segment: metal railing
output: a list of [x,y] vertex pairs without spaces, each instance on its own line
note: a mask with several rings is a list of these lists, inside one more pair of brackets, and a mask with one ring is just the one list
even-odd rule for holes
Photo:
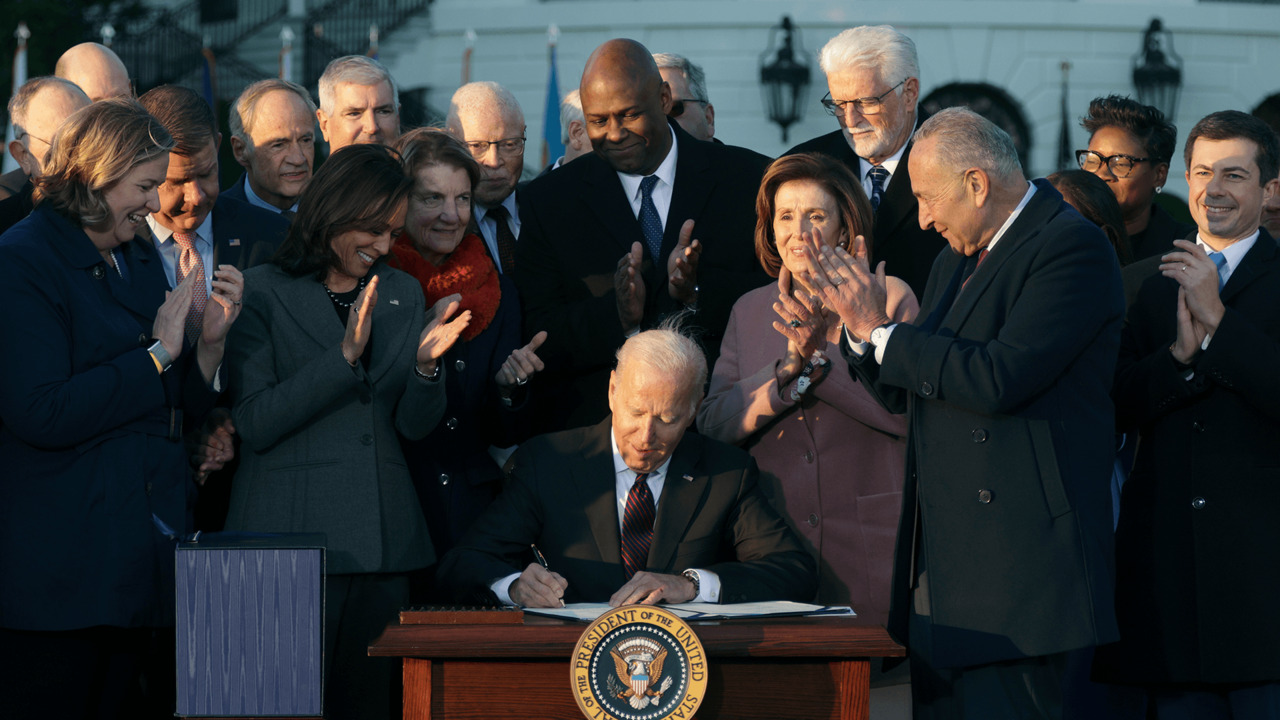
[[360,55],[367,54],[371,46],[371,28],[376,26],[379,36],[384,38],[410,18],[426,9],[432,0],[333,0],[308,13],[304,25],[306,29],[303,75],[304,87],[314,88],[327,63],[338,57],[355,54]]

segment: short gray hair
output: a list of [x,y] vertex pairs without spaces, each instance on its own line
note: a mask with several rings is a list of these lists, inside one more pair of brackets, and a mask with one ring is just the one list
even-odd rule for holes
[[693,99],[706,103],[709,99],[705,82],[705,73],[702,68],[685,57],[674,53],[653,53],[653,59],[659,68],[670,68],[678,70],[684,76]]
[[363,55],[348,55],[331,61],[318,81],[318,93],[320,101],[320,107],[328,116],[334,112],[334,96],[336,85],[340,83],[349,83],[362,86],[372,86],[383,82],[387,82],[392,92],[395,111],[399,110],[399,93],[395,81],[387,69],[377,61]]
[[1003,130],[987,119],[965,107],[952,107],[939,111],[924,122],[914,135],[916,144],[935,137],[934,161],[952,170],[961,171],[977,166],[995,178],[1006,179],[1022,175],[1022,169],[1017,151],[1010,136]]
[[446,119],[446,125],[451,131],[459,129],[459,110],[476,110],[486,113],[499,112],[503,118],[513,119],[522,124],[525,122],[523,111],[512,93],[500,84],[492,81],[479,81],[462,85],[452,96]]
[[254,83],[245,88],[235,101],[229,114],[229,126],[231,135],[245,142],[247,147],[253,147],[247,134],[253,126],[257,102],[269,93],[277,90],[291,92],[302,99],[314,121],[316,106],[309,93],[298,84],[278,78],[268,78]]
[[578,89],[574,89],[565,95],[560,104],[561,143],[567,145],[570,140],[570,124],[574,122],[585,123],[584,113],[581,106],[580,94]]
[[637,334],[626,340],[616,353],[616,371],[621,372],[624,366],[634,361],[665,378],[682,379],[688,383],[691,407],[694,412],[702,396],[708,373],[705,355],[698,343],[683,328],[686,313],[682,312],[667,318],[657,327]]
[[[819,53],[819,63],[826,76],[860,67],[877,67],[883,82],[896,83],[911,77],[919,78],[919,68],[917,52],[913,41],[889,25],[863,26],[846,29],[830,40]],[[900,96],[904,88],[900,87],[896,90]]]
[[[71,81],[55,76],[41,76],[30,79],[24,83],[11,98],[8,103],[7,109],[9,117],[15,129],[15,137],[20,129],[26,134],[27,113],[31,102],[40,91],[47,88],[60,87],[69,93],[82,95],[87,103],[89,98],[80,87]],[[51,140],[50,137],[43,140]]]

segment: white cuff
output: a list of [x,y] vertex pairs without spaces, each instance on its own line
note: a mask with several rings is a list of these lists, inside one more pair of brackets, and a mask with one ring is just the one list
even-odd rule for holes
[[842,325],[847,343],[854,354],[860,357],[866,353],[870,346],[868,342],[856,340],[847,327]]
[[490,588],[502,603],[510,605],[516,604],[511,598],[509,593],[511,585],[520,577],[520,573],[513,573],[496,581],[490,585]]
[[699,591],[697,596],[690,602],[715,603],[719,603],[721,594],[721,584],[717,573],[703,569],[689,569],[693,572],[696,573],[699,579]]

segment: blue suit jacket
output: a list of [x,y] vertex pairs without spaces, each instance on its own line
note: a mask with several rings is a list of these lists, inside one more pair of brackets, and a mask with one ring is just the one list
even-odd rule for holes
[[148,352],[154,317],[168,287],[161,262],[152,244],[135,240],[115,251],[128,276],[123,279],[108,265],[78,225],[45,204],[0,238],[0,287],[4,287],[9,305],[0,318],[0,333],[9,349],[0,355],[0,588],[0,627],[31,630],[65,630],[101,625],[142,626],[171,623],[173,548],[152,523],[153,514],[179,533],[185,528],[189,471],[181,438],[181,407],[192,421],[211,407],[214,397],[185,352],[168,372],[159,376]]

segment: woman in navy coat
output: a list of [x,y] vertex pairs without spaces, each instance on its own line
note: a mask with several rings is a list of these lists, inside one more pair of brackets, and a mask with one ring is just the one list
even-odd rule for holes
[[181,433],[211,406],[227,329],[238,314],[244,283],[238,271],[225,265],[217,270],[197,341],[183,345],[195,274],[170,292],[162,263],[150,244],[130,241],[147,214],[159,210],[158,187],[165,179],[172,139],[163,127],[132,99],[98,102],[72,115],[55,136],[46,169],[35,188],[35,212],[0,237],[0,283],[9,303],[0,320],[6,350],[0,354],[0,659],[0,705],[7,717],[117,717],[133,688],[152,627],[172,625],[173,534],[186,530],[190,472]]

